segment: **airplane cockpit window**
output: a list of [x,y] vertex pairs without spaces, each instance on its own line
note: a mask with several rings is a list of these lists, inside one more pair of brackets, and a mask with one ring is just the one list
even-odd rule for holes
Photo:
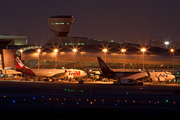
[[172,73],[170,72],[166,72],[167,75],[172,75]]

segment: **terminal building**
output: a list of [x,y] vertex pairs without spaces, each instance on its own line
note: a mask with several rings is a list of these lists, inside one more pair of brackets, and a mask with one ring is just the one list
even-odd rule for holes
[[[97,58],[98,56],[102,57],[111,68],[122,69],[143,69],[143,62],[145,68],[154,69],[159,69],[170,70],[177,69],[180,63],[178,58],[180,54],[177,49],[175,52],[171,53],[168,49],[155,46],[145,46],[137,44],[128,43],[122,42],[117,42],[113,40],[103,40],[90,38],[74,37],[68,37],[68,34],[71,30],[74,20],[73,16],[54,16],[49,18],[48,19],[48,25],[53,32],[54,32],[55,36],[50,39],[42,48],[38,54],[37,49],[24,51],[22,55],[22,59],[31,67],[38,68],[38,64],[40,68],[63,68],[61,67],[69,68],[73,68],[75,67],[80,69],[91,68],[99,68]],[[140,51],[144,46],[146,50],[144,53]],[[121,51],[122,49],[126,49],[126,51]],[[55,48],[57,51],[55,52]],[[106,49],[106,51],[102,51]]]
[[[31,68],[43,69],[46,68],[50,69],[59,68],[57,69],[66,68],[73,68],[87,70],[91,69],[94,70],[99,70],[99,66],[98,62],[97,57],[101,57],[107,63],[110,68],[114,69],[118,69],[124,71],[136,71],[141,69],[146,68],[150,70],[159,71],[165,70],[166,71],[178,71],[180,64],[180,49],[178,48],[170,51],[169,47],[162,47],[157,45],[154,40],[149,42],[151,42],[149,46],[144,46],[139,44],[135,44],[123,42],[118,42],[114,40],[104,40],[91,38],[77,37],[69,37],[68,34],[71,30],[74,23],[74,17],[69,15],[62,15],[60,16],[53,16],[47,19],[48,21],[48,25],[54,33],[54,37],[51,38],[47,43],[42,46],[22,46],[18,48],[14,49],[14,53],[18,54],[27,66]],[[144,51],[142,51],[142,48],[145,48]],[[3,61],[1,64],[5,62]]]
[[29,45],[27,45],[27,37],[25,36],[9,35],[0,35],[0,69],[13,68],[15,68],[16,67],[14,63],[13,56],[13,54],[18,53],[16,54],[20,54],[19,51],[19,49],[25,50],[32,49],[41,48],[41,46]]

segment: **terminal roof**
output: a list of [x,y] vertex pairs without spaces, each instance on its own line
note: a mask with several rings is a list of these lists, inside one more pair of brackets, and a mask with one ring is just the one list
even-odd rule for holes
[[69,15],[60,15],[58,16],[53,16],[49,18],[73,18],[73,16]]

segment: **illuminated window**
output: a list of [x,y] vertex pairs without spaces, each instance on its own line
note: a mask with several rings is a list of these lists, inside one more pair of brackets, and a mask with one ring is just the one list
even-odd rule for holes
[[60,44],[63,45],[63,43]]
[[72,45],[72,43],[69,43],[69,45]]
[[176,77],[180,77],[180,75],[176,75]]
[[52,25],[68,25],[73,23],[69,23],[59,22],[52,22]]
[[80,43],[77,44],[80,45]]
[[59,25],[59,23],[52,23],[52,25]]
[[84,43],[81,43],[81,45],[84,45]]
[[64,44],[67,45],[67,43]]

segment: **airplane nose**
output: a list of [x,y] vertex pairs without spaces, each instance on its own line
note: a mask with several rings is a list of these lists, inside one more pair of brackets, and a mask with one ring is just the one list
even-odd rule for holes
[[174,75],[170,78],[175,79],[175,76]]

